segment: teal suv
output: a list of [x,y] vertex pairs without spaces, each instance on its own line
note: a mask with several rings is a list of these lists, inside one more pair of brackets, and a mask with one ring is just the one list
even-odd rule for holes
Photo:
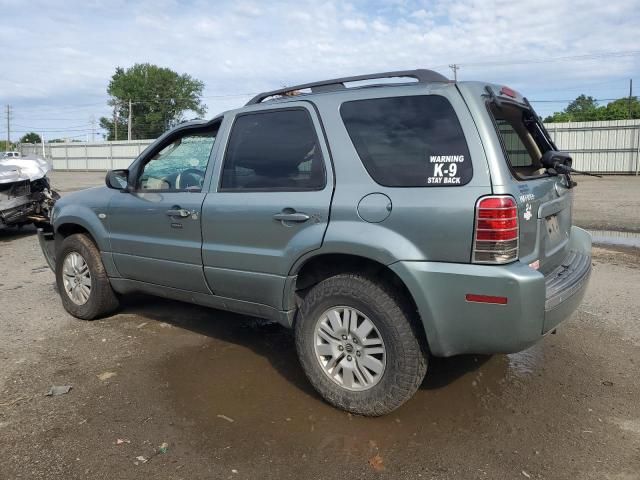
[[270,319],[293,329],[300,362],[310,382],[329,403],[351,412],[371,416],[389,413],[410,398],[423,381],[431,356],[517,352],[527,348],[552,331],[577,308],[584,294],[591,268],[591,236],[572,225],[573,190],[571,158],[558,150],[526,98],[508,87],[482,82],[453,82],[433,71],[416,70],[334,79],[262,93],[237,110],[228,111],[208,121],[183,122],[154,142],[125,170],[109,171],[105,186],[68,194],[54,204],[49,225],[40,231],[41,246],[55,274],[63,306],[75,317],[91,320],[114,312],[121,296],[135,291]]

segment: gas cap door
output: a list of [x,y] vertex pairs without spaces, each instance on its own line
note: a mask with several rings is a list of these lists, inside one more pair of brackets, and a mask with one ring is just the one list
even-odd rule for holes
[[392,210],[392,203],[390,198],[386,195],[382,193],[372,193],[363,197],[360,201],[357,208],[358,214],[362,220],[371,223],[379,223],[385,220],[390,214]]

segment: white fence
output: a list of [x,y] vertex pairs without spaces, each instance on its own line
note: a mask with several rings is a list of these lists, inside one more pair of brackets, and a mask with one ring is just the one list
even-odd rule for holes
[[638,174],[640,169],[640,120],[620,120],[616,121],[605,121],[554,123],[544,124],[560,149],[570,152],[572,156],[574,168],[590,172],[598,173]]
[[[571,153],[574,160],[573,166],[577,169],[592,172],[626,174],[638,174],[640,167],[640,120],[621,120],[614,121],[551,123],[546,126],[558,147]],[[44,145],[44,156],[52,161],[55,170],[103,170],[125,168],[154,140],[134,140],[91,143],[76,142],[64,143],[48,143]],[[43,156],[43,145],[24,144],[19,147],[23,155],[32,154]]]
[[[51,161],[55,170],[78,170],[87,171],[96,170],[101,171],[115,169],[127,168],[130,164],[153,140],[134,140],[130,141],[115,141],[91,143],[79,142],[57,143],[45,143],[44,148],[44,156]],[[22,155],[32,155],[43,156],[43,149],[42,144],[21,144],[20,149]]]

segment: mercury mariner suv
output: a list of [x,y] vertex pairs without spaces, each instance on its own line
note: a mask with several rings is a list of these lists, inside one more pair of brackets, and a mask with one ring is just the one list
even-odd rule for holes
[[105,186],[68,194],[54,204],[49,226],[40,231],[41,246],[55,275],[64,308],[75,317],[91,320],[115,311],[120,296],[140,292],[273,320],[293,329],[300,362],[310,382],[328,402],[347,411],[373,416],[389,413],[409,399],[424,380],[429,358],[471,353],[485,354],[523,351],[554,329],[579,306],[592,268],[590,234],[572,225],[573,182],[570,156],[559,151],[526,98],[508,87],[482,82],[453,82],[431,70],[412,70],[327,80],[261,93],[244,106],[208,120],[183,123],[158,138],[125,170],[108,171]]

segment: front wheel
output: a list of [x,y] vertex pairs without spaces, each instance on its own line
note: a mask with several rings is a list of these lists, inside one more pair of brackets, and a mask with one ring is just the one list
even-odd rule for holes
[[101,259],[99,250],[90,238],[83,234],[73,234],[63,240],[59,251],[56,256],[56,281],[64,308],[72,315],[80,319],[91,320],[101,317],[115,310],[118,306],[118,300],[112,289]]
[[356,274],[340,274],[322,281],[312,288],[305,298],[296,322],[295,331],[297,352],[306,375],[319,393],[330,403],[339,408],[358,414],[370,416],[379,416],[395,410],[412,396],[421,384],[427,370],[427,355],[421,343],[411,315],[415,315],[402,295],[384,284]]

